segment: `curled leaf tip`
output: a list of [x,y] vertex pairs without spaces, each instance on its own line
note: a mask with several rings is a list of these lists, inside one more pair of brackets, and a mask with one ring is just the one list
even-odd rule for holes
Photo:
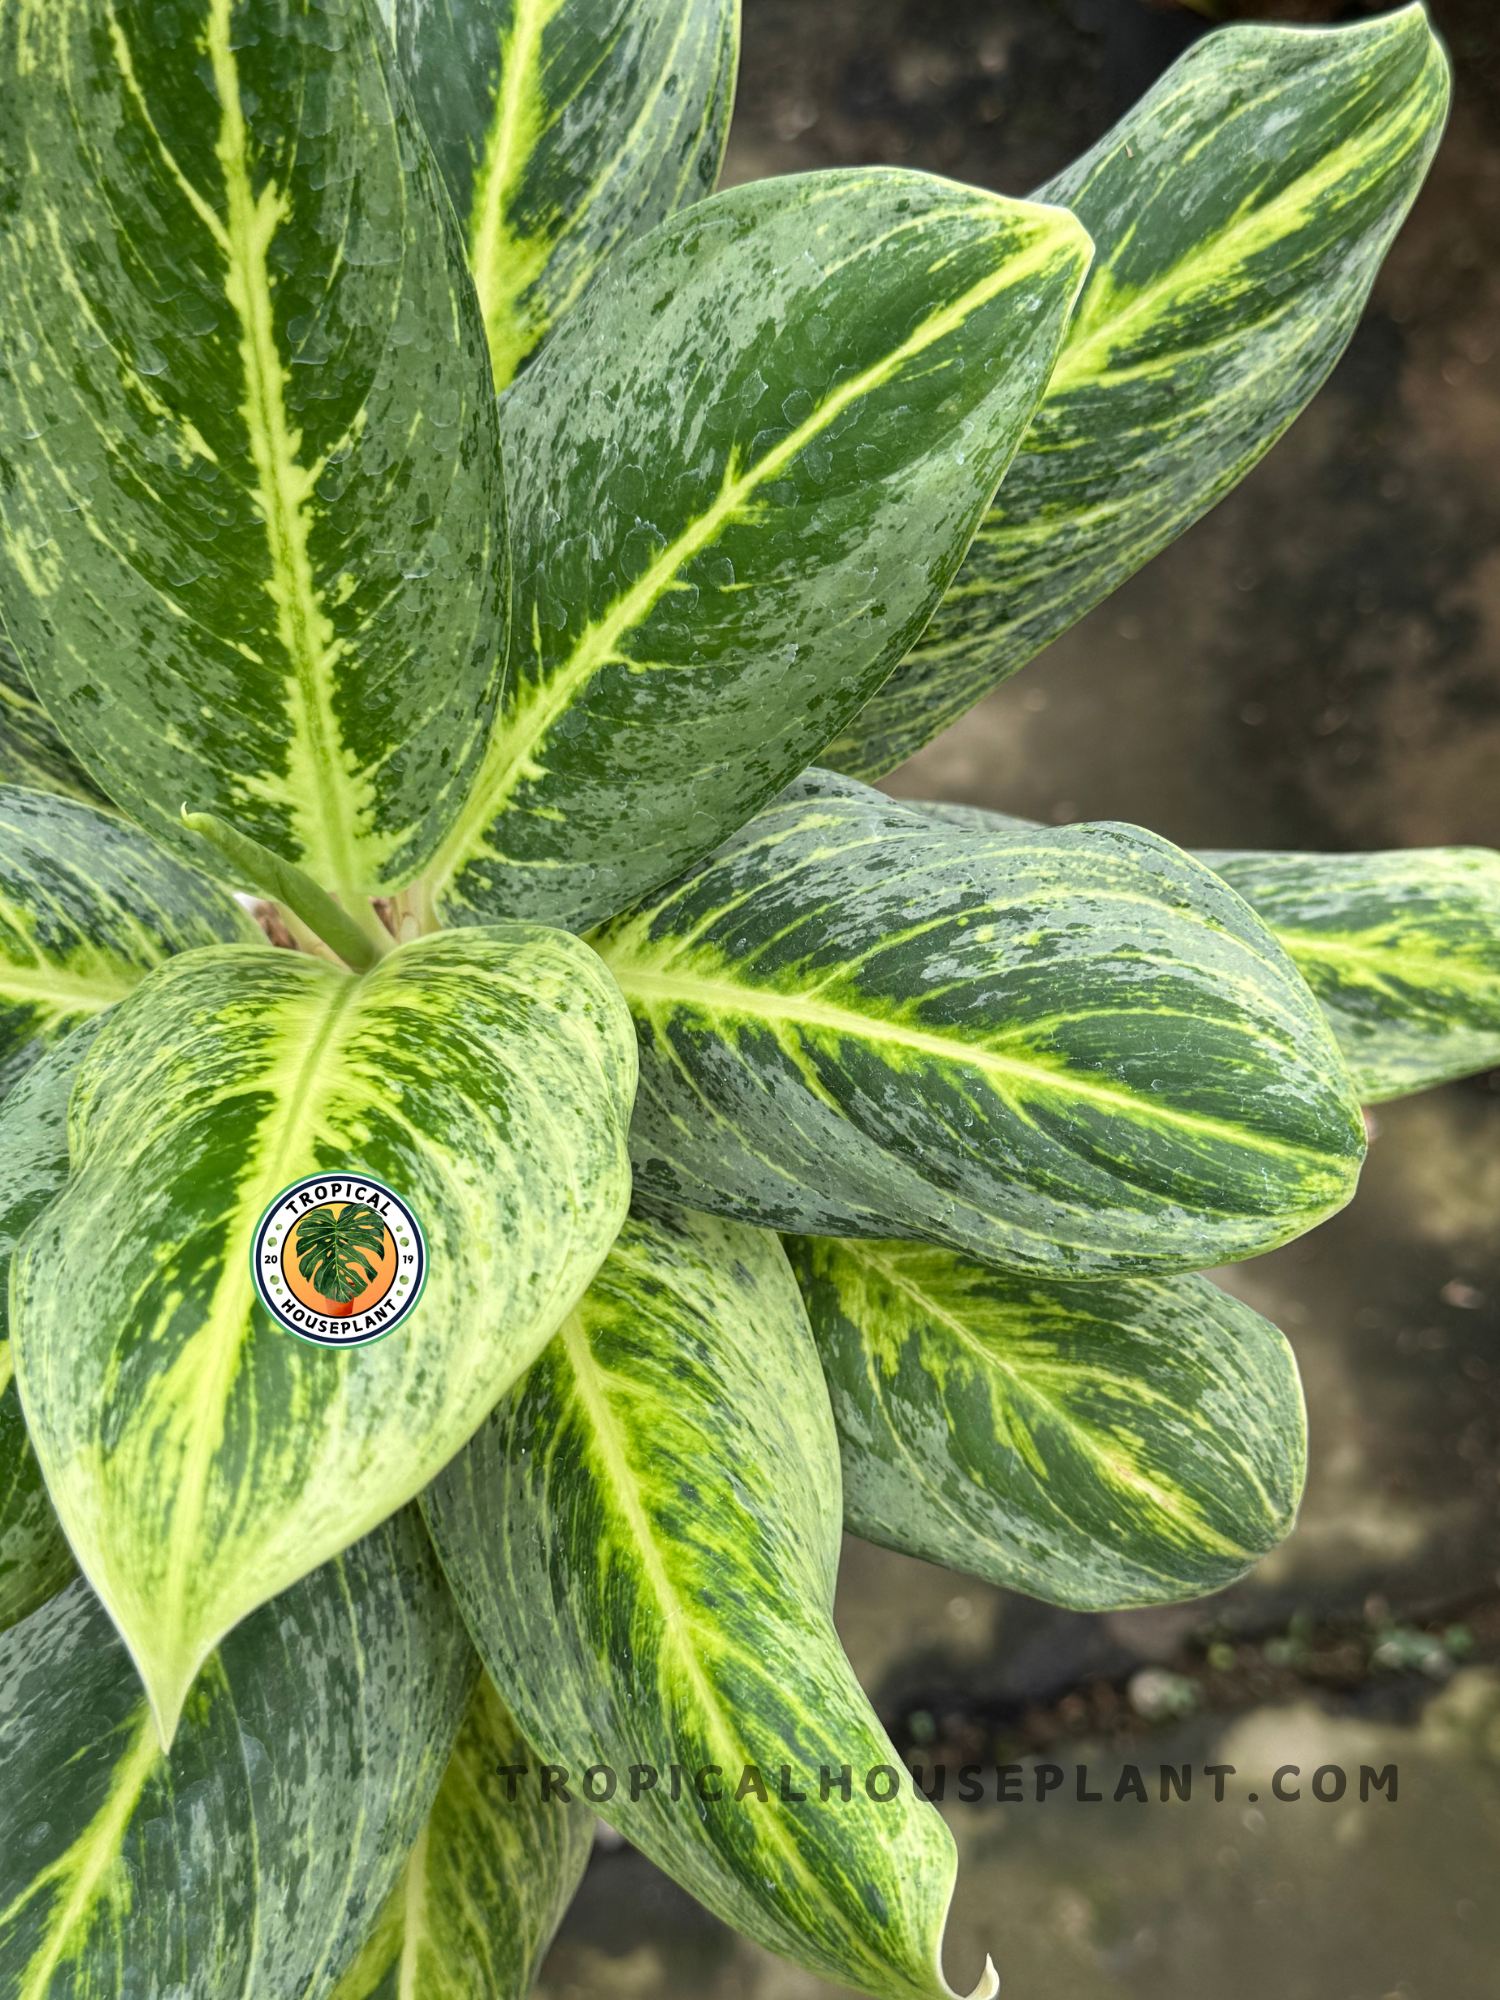
[[1001,1982],[992,1958],[987,1954],[983,1971],[979,1980],[966,2000],[995,2000],[1000,1990]]

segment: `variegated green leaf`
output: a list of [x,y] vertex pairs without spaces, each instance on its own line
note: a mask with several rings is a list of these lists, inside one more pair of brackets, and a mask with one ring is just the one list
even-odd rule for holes
[[1042,406],[952,589],[913,653],[821,761],[868,778],[898,764],[1034,655],[1214,504],[1268,450],[1323,382],[1353,331],[1382,258],[1417,192],[1441,135],[1449,97],[1448,64],[1419,4],[1374,20],[1323,31],[1259,25],[1231,27],[1198,43],[1099,145],[1036,193],[1075,211],[1100,251]]
[[0,784],[0,1095],[10,1088],[52,1043],[73,1027],[123,998],[172,954],[227,942],[266,942],[253,920],[207,878],[177,862],[140,831],[83,803]]
[[48,1498],[29,1439],[13,1378],[9,1340],[0,1339],[0,1632],[24,1618],[64,1587],[76,1571],[72,1555]]
[[[1204,852],[1196,856],[1247,901],[1281,943],[1320,1001],[1362,1102],[1379,1102],[1500,1064],[1500,855],[1485,848],[1434,848],[1359,854]],[[973,831],[1037,830],[1037,823],[965,805],[902,801],[904,809]]]
[[0,1991],[7,2000],[97,2000],[136,1995],[188,2000],[324,2000],[387,1893],[440,1781],[477,1662],[414,1510],[407,1510],[249,1618],[204,1665],[169,1758],[160,1751],[137,1674],[104,1609],[82,1581],[0,1639]]
[[594,1836],[594,1813],[578,1796],[542,1801],[536,1756],[521,1736],[486,1675],[476,1687],[453,1754],[431,1812],[366,1944],[338,1987],[333,2000],[527,2000],[545,1954],[586,1868]]
[[[80,1563],[122,1630],[146,1682],[165,1741],[206,1653],[248,1612],[384,1518],[434,1476],[531,1360],[584,1289],[613,1238],[629,1197],[625,1128],[636,1072],[629,1019],[602,965],[578,940],[533,926],[506,925],[406,944],[360,979],[298,953],[224,949],[170,962],[111,1016],[74,1083],[70,1120],[73,1178],[15,1253],[11,1337],[23,1407],[49,1489]],[[258,1222],[285,1188],[318,1174],[376,1177],[411,1206],[425,1235],[428,1280],[420,1301],[386,1339],[340,1352],[281,1331],[254,1294],[250,1257]]]
[[[866,1774],[898,1763],[841,1651],[830,1619],[840,1528],[838,1445],[807,1319],[781,1247],[766,1233],[677,1210],[633,1215],[592,1288],[519,1387],[423,1498],[425,1516],[485,1663],[530,1743],[580,1785],[598,1766],[591,1791],[610,1822],[733,1926],[822,1976],[892,2000],[945,1994],[939,1947],[955,1871],[954,1845],[940,1818],[902,1783],[884,1805],[867,1795]],[[820,1769],[836,1782],[850,1766],[852,1798],[820,1798]]]
[[1297,1361],[1277,1328],[1200,1276],[1063,1281],[1002,1272],[944,1249],[901,1242],[854,1243],[802,1238],[787,1242],[819,1346],[841,1438],[845,1524],[853,1534],[1053,1602],[1091,1611],[1204,1596],[1233,1582],[1290,1532],[1301,1493],[1307,1446]]
[[32,682],[60,728],[119,803],[170,843],[186,844],[178,807],[218,811],[358,906],[365,890],[400,885],[426,858],[465,792],[487,731],[504,643],[508,580],[498,436],[483,328],[449,201],[368,0],[175,0],[165,16],[157,0],[56,0],[0,13],[0,291],[6,299],[5,357],[0,367],[0,609]]
[[850,780],[812,772],[698,868],[594,937],[629,1000],[641,1041],[641,1081],[631,1139],[639,1190],[806,1234],[930,1238],[1004,1265],[1056,1274],[1187,1269],[1251,1255],[1302,1232],[1349,1199],[1364,1151],[1364,1129],[1342,1063],[1313,997],[1257,917],[1203,866],[1149,833],[1117,824],[983,834],[937,824]]
[[0,637],[0,784],[55,793],[108,809],[110,803],[70,751],[34,694],[11,645]]
[[1478,848],[1436,848],[1361,854],[1205,853],[1201,858],[1246,899],[1278,937],[1324,1007],[1363,1102],[1379,1102],[1500,1064],[1500,853]]
[[33,1068],[0,1106],[0,1631],[23,1618],[67,1583],[75,1571],[72,1554],[50,1501],[27,1432],[14,1379],[9,1337],[8,1284],[11,1257],[23,1232],[63,1189],[69,1172],[67,1109],[73,1080],[101,1025],[101,1016],[82,1024]]
[[619,245],[712,191],[723,153],[738,54],[739,0],[392,0],[397,52],[462,221],[488,335],[496,386],[503,390]]
[[445,921],[509,914],[578,927],[616,911],[711,847],[799,771],[907,650],[947,583],[1041,392],[1089,251],[1073,218],[912,173],[875,169],[758,182],[716,196],[621,252],[501,404],[517,499],[515,637],[501,711],[476,788],[426,880]]

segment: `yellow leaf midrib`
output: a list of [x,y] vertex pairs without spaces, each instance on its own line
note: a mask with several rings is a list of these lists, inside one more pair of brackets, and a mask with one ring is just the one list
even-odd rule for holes
[[427,1909],[427,1856],[431,1827],[431,1814],[424,1821],[410,1854],[403,1881],[402,1902],[402,1946],[398,1965],[397,2000],[420,2000],[419,1975],[423,1945],[428,1940]]
[[[330,1050],[362,988],[351,976],[332,974],[323,994],[288,996],[286,1004],[299,1009],[309,999],[323,1002],[323,1017],[277,1038],[282,1055],[266,1054],[265,1073],[277,1100],[260,1121],[258,1149],[247,1179],[236,1192],[233,1223],[217,1283],[202,1323],[155,1385],[155,1402],[165,1412],[190,1421],[177,1484],[167,1566],[153,1620],[154,1629],[180,1635],[186,1627],[210,1479],[222,1432],[223,1415],[245,1345],[251,1291],[250,1239],[261,1214],[286,1184],[288,1158],[299,1151],[316,1125],[322,1106],[321,1079],[334,1071]],[[170,1667],[182,1684],[169,1690],[172,1702],[180,1704],[203,1657],[217,1640],[216,1633],[192,1662],[173,1657]],[[157,1717],[163,1740],[169,1744],[178,1716],[163,1709]],[[150,1686],[154,1711],[160,1689]],[[145,1435],[141,1413],[134,1428]]]
[[276,607],[278,634],[292,669],[287,691],[290,727],[288,769],[279,780],[241,774],[246,789],[288,809],[305,865],[359,917],[367,889],[359,842],[371,809],[371,785],[350,775],[330,705],[341,649],[319,593],[310,557],[306,509],[323,466],[304,467],[297,461],[303,439],[288,423],[285,396],[287,378],[276,342],[267,251],[278,224],[290,213],[286,195],[269,180],[258,198],[251,187],[249,150],[231,34],[232,0],[209,0],[204,43],[220,105],[220,128],[214,151],[224,180],[227,217],[221,217],[189,177],[158,130],[134,67],[133,51],[118,17],[110,11],[109,33],[121,80],[164,168],[225,260],[225,297],[238,321],[246,398],[240,409],[259,486],[250,495],[262,518],[273,572],[266,587]]
[[245,399],[240,408],[259,485],[254,497],[263,520],[272,568],[266,587],[275,605],[278,634],[293,671],[286,689],[291,723],[287,773],[277,789],[290,807],[307,866],[358,915],[366,889],[357,849],[358,829],[369,814],[368,788],[350,777],[331,706],[342,649],[320,595],[312,563],[307,509],[320,468],[299,463],[303,434],[291,428],[286,401],[288,380],[276,339],[268,252],[278,227],[290,214],[289,196],[269,179],[257,197],[251,185],[249,146],[231,37],[232,0],[211,0],[205,37],[222,118],[215,151],[223,178],[227,212],[219,237],[226,262],[225,295],[239,323]]
[[[697,1698],[697,1707],[721,1756],[747,1765],[750,1747],[735,1731],[730,1711],[708,1675],[692,1638],[694,1619],[665,1568],[615,1416],[611,1408],[581,1312],[575,1311],[565,1322],[557,1337],[566,1355],[576,1398],[589,1425],[597,1464],[640,1567],[641,1575],[661,1613],[660,1644],[678,1661]],[[762,1821],[794,1879],[808,1880],[807,1864],[775,1812]],[[867,1953],[862,1940],[840,1919],[840,1934],[864,1962],[883,1974],[889,1969]],[[715,1861],[722,1867],[722,1858],[714,1851]]]
[[1374,939],[1285,928],[1270,925],[1277,937],[1297,965],[1327,962],[1338,968],[1352,967],[1363,972],[1365,987],[1388,991],[1396,987],[1447,996],[1490,993],[1500,1006],[1500,973],[1465,956],[1461,940],[1442,941],[1429,939],[1424,950],[1410,937]]
[[500,87],[481,159],[476,168],[468,228],[471,265],[488,341],[496,391],[507,388],[530,341],[517,307],[521,297],[545,267],[552,246],[543,236],[529,243],[512,228],[509,214],[512,197],[540,133],[546,108],[539,85],[542,32],[558,12],[562,0],[514,0],[510,30],[499,30]]
[[[678,572],[715,541],[725,526],[747,508],[760,488],[773,481],[848,408],[881,387],[911,361],[960,328],[968,318],[1003,292],[1022,285],[1066,255],[1071,235],[1059,216],[1023,250],[1003,260],[980,281],[939,311],[924,318],[902,342],[858,374],[836,386],[810,414],[748,469],[731,455],[714,501],[682,529],[603,615],[584,628],[565,660],[542,682],[531,684],[508,716],[498,715],[467,809],[458,817],[428,875],[438,896],[479,847],[488,828],[505,809],[522,779],[537,772],[539,751],[552,729],[598,672],[618,659],[622,638],[643,621],[673,586]],[[1074,225],[1079,245],[1087,243],[1080,225]]]
[[141,966],[133,980],[122,975],[113,982],[104,977],[70,979],[62,968],[45,965],[35,970],[17,966],[0,958],[0,1003],[13,1002],[43,1008],[55,1019],[85,1013],[96,1013],[130,995],[152,968]]
[[1135,1120],[1167,1125],[1200,1138],[1232,1141],[1271,1157],[1307,1162],[1310,1151],[1245,1126],[1164,1105],[1101,1081],[1088,1079],[1081,1071],[999,1054],[976,1044],[776,989],[740,984],[727,977],[675,972],[653,972],[606,954],[606,961],[628,999],[637,1000],[654,1016],[677,1005],[719,1019],[741,1018],[831,1033],[855,1041],[896,1046],[907,1053],[981,1071],[1001,1096],[1012,1102],[1017,1092],[1041,1093],[1081,1100]]
[[[1116,373],[1108,357],[1130,339],[1132,328],[1168,319],[1165,303],[1183,294],[1183,264],[1190,266],[1190,289],[1201,293],[1213,284],[1224,284],[1253,248],[1293,237],[1296,223],[1358,164],[1412,126],[1410,106],[1388,107],[1365,128],[1330,148],[1304,173],[1268,201],[1249,210],[1240,209],[1209,242],[1144,285],[1127,293],[1115,293],[1109,279],[1114,257],[1102,259],[1095,280],[1097,305],[1085,295],[1076,337],[1065,343],[1047,391],[1048,401]],[[1136,366],[1134,373],[1158,371],[1175,357],[1171,354]]]
[[47,2000],[55,1973],[76,1932],[87,1923],[112,1868],[119,1863],[122,1838],[148,1778],[161,1757],[149,1709],[143,1704],[137,1711],[131,1741],[115,1767],[107,1795],[95,1815],[61,1857],[28,1883],[16,1901],[0,1913],[0,1929],[51,1881],[69,1884],[60,1907],[46,1917],[40,1943],[26,1966],[24,1980],[15,1990],[15,2000]]
[[[1141,1497],[1162,1514],[1195,1534],[1201,1544],[1219,1554],[1251,1560],[1254,1553],[1212,1529],[1185,1493],[1172,1491],[1130,1465],[1117,1451],[1111,1451],[1100,1433],[1082,1421],[1056,1392],[1037,1383],[1017,1361],[995,1351],[957,1315],[878,1249],[866,1248],[865,1261],[895,1291],[906,1297],[915,1309],[944,1330],[977,1361],[982,1371],[994,1370],[1012,1384],[1012,1393],[1041,1405],[1072,1440],[1080,1456],[1095,1465],[1104,1479]],[[1166,1396],[1152,1397],[1169,1409],[1173,1407]],[[1038,1475],[1045,1485],[1051,1476],[1043,1469]],[[1018,1445],[1018,1454],[1030,1463],[1030,1456]],[[1092,1372],[1079,1367],[1072,1372],[1080,1376]]]
[[[651,88],[638,106],[632,125],[598,169],[589,186],[579,199],[565,234],[572,235],[579,220],[598,202],[611,179],[641,151],[642,138],[649,133],[665,95],[668,82],[678,83],[682,45],[691,40],[693,45],[701,45],[707,22],[685,6],[672,29],[670,46],[657,54]],[[580,264],[567,288],[555,297],[552,312],[553,322],[576,303],[595,273],[593,264]],[[689,184],[698,156],[698,148],[685,149],[674,209],[682,204],[682,191]],[[714,95],[710,90],[698,127],[700,135],[707,129],[713,115]],[[615,243],[624,232],[617,229]]]

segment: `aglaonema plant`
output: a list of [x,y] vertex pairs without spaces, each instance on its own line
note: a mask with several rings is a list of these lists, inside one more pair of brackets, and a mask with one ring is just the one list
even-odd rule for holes
[[184,0],[23,0],[0,11],[0,603],[9,640],[0,692],[0,1252],[9,1264],[0,1475],[0,1995],[484,1996],[524,1994],[583,1869],[595,1809],[728,1922],[817,1974],[879,1996],[937,1996],[956,1851],[941,1816],[907,1784],[830,1622],[840,1529],[1084,1609],[1192,1598],[1241,1576],[1294,1520],[1305,1452],[1297,1368],[1279,1332],[1197,1273],[1288,1241],[1349,1200],[1369,1102],[1500,1060],[1500,858],[1470,849],[1376,856],[1190,855],[1134,826],[1038,827],[871,787],[1209,507],[1273,443],[1334,365],[1438,141],[1448,71],[1419,6],[1336,31],[1236,28],[1203,39],[1094,151],[1026,202],[883,168],[789,177],[715,193],[739,31],[727,0]]

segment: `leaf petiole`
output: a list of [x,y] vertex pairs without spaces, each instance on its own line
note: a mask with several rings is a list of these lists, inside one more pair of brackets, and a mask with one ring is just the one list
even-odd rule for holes
[[368,923],[360,922],[361,913],[346,911],[299,868],[210,812],[190,812],[185,805],[181,810],[182,822],[236,869],[251,886],[283,905],[355,971],[366,971],[394,948],[394,941],[367,903]]

